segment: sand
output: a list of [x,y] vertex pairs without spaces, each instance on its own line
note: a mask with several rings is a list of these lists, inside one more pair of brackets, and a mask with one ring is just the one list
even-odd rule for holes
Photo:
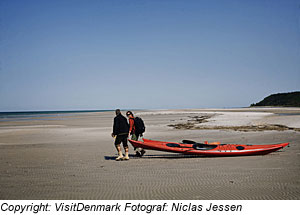
[[[300,108],[244,108],[240,109],[158,110],[136,111],[136,115],[142,116],[146,124],[146,130],[145,137],[158,140],[177,141],[184,139],[191,139],[197,141],[218,141],[225,143],[264,144],[268,143],[291,142],[290,147],[281,150],[264,156],[230,157],[221,157],[215,158],[186,156],[164,152],[152,151],[148,150],[143,158],[137,158],[133,156],[133,149],[130,145],[130,160],[118,162],[114,160],[117,156],[111,136],[113,112],[85,113],[73,114],[69,116],[61,116],[46,120],[0,122],[0,199],[150,199],[174,199],[179,200],[216,199],[300,199],[300,132],[294,129],[300,128]],[[282,125],[293,129],[281,130],[275,129],[249,130],[241,131],[231,128],[241,126],[261,126],[263,125]],[[185,124],[189,122],[193,123],[197,127],[208,127],[200,129],[177,129],[168,125]],[[205,121],[194,120],[205,115]]]

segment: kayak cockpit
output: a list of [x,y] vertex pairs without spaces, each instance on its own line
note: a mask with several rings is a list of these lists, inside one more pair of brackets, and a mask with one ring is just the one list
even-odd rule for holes
[[193,143],[193,148],[197,150],[210,150],[214,149],[218,147],[218,145],[212,145],[201,143],[195,143],[194,145]]

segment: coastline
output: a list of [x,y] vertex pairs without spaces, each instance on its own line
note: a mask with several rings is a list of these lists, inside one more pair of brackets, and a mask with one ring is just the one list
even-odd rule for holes
[[[242,108],[238,109],[197,109],[165,110],[139,110],[134,113],[142,117],[146,125],[145,138],[170,141],[180,141],[184,139],[191,139],[197,141],[219,141],[223,143],[235,143],[254,144],[290,142],[291,147],[263,156],[219,158],[192,157],[157,151],[147,151],[143,158],[133,158],[133,149],[130,145],[130,161],[115,162],[116,153],[110,136],[114,111],[72,114],[72,116],[61,116],[50,119],[43,119],[19,121],[0,121],[0,128],[0,186],[0,199],[300,199],[299,178],[300,131],[290,129],[237,130],[232,128],[239,126],[281,125],[297,129],[300,128],[300,108]],[[190,122],[198,126],[208,126],[201,129],[175,129],[169,125]],[[207,116],[206,121],[198,122],[202,116]]]

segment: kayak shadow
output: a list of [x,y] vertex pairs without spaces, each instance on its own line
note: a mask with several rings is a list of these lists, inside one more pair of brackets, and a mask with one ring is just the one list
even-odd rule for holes
[[[145,155],[142,157],[137,157],[136,155],[132,154],[130,154],[129,157],[131,159],[179,159],[194,158],[198,158],[205,157],[205,156],[197,155],[193,155],[175,154],[169,154],[151,155]],[[104,156],[104,159],[107,160],[114,160],[118,157],[116,156]]]
[[145,155],[141,158],[146,159],[178,159],[195,158],[200,158],[205,156],[197,155],[193,155],[177,154],[161,154],[159,155]]

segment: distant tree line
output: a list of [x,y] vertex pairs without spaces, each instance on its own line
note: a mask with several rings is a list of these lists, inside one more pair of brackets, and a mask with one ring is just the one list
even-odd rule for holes
[[300,107],[300,91],[295,92],[283,93],[273,94],[265,98],[261,101],[257,103],[253,104],[251,104],[251,107],[256,106],[273,106],[292,107]]

